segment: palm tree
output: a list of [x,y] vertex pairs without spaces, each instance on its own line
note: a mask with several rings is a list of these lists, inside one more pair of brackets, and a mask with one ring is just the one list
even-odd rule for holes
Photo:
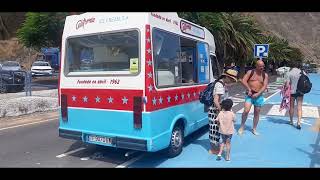
[[223,69],[223,64],[228,63],[232,61],[240,65],[240,74],[244,74],[244,68],[245,64],[254,60],[253,51],[254,44],[269,44],[270,47],[268,60],[276,61],[283,60],[289,60],[292,58],[297,58],[301,57],[301,52],[298,51],[289,46],[288,41],[265,33],[254,20],[252,16],[245,15],[240,13],[228,13],[222,12],[218,13],[206,12],[189,12],[185,13],[179,13],[179,16],[206,27],[210,31],[212,32],[215,38],[217,59],[218,58]]
[[259,43],[262,35],[262,32],[259,26],[256,24],[251,16],[245,16],[239,13],[228,13],[229,17],[230,27],[231,31],[229,31],[229,35],[231,38],[231,42],[229,45],[230,51],[229,49],[230,54],[229,55],[234,61],[235,62],[240,65],[240,74],[242,75],[244,72],[244,68],[245,64],[253,58],[253,50],[254,44],[255,44]]

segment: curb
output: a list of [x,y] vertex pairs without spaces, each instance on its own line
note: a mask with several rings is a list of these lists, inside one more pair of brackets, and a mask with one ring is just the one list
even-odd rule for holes
[[48,120],[50,119],[58,121],[59,115],[59,111],[57,110],[53,110],[55,111],[37,112],[31,114],[19,115],[21,116],[5,117],[0,119],[0,129],[6,128],[14,126],[18,126],[24,124],[34,123]]

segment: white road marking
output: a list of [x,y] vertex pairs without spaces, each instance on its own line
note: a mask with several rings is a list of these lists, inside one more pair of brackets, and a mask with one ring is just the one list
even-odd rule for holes
[[[249,112],[249,114],[253,114],[254,111],[254,107],[252,106]],[[236,113],[243,113],[244,109],[243,107],[242,109],[241,109]]]
[[139,156],[131,159],[131,160],[125,162],[115,167],[116,168],[125,168],[132,164],[133,163],[141,159],[146,155],[144,154],[143,154]]
[[230,99],[231,99],[235,102],[244,102],[244,99],[242,98],[232,97],[231,95]]
[[[301,119],[301,124],[305,124],[311,126],[313,126],[309,123],[305,122],[302,120]],[[298,122],[295,120],[292,122],[295,124]]]
[[80,151],[87,148],[83,147],[82,147],[68,152],[66,153],[61,154],[56,156],[57,158],[61,158],[73,153]]
[[308,117],[315,118],[319,118],[319,116],[318,107],[303,106],[302,109],[302,117]]
[[51,119],[40,121],[29,123],[19,125],[13,126],[2,128],[1,127],[0,131],[14,128],[25,126],[34,124],[38,124],[44,122],[56,120],[58,119],[56,118],[52,119]]
[[83,157],[85,158],[81,158],[80,160],[85,161],[90,159],[90,157]]
[[275,84],[271,84],[266,87],[270,88],[271,87],[275,88],[278,87],[276,88],[281,87],[281,85]]
[[[301,124],[305,124],[311,126],[313,125],[311,124],[310,124],[308,120],[301,119]],[[261,116],[259,120],[260,121],[266,121],[267,119],[267,117],[265,116]],[[253,121],[253,115],[249,115],[247,119],[247,121]],[[297,122],[297,120],[293,120],[293,123],[296,124]],[[289,124],[289,119],[288,122]]]
[[288,110],[284,109],[281,111],[279,111],[280,107],[280,105],[273,105],[267,114],[267,115],[280,116],[285,116],[285,115],[287,111]]
[[269,96],[270,97],[265,98],[265,101],[269,100],[270,98],[274,96],[282,90],[277,90],[276,92]]

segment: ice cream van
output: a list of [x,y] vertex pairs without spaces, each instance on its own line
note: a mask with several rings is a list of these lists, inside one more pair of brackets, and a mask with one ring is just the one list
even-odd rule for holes
[[66,17],[62,40],[60,76],[59,81],[59,102],[60,106],[59,133],[60,137],[80,140],[87,143],[133,150],[154,152],[165,149],[170,157],[174,157],[181,153],[185,137],[191,133],[208,124],[206,108],[199,101],[199,94],[213,78],[212,63],[210,59],[215,56],[215,46],[213,35],[205,28],[178,17],[177,13],[145,13],[86,13],[78,15],[73,15]]

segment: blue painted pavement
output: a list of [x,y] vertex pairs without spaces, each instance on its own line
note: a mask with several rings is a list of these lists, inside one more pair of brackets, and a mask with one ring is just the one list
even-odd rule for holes
[[[252,124],[252,115],[249,115],[246,125],[246,130],[242,136],[235,133],[232,138],[231,145],[231,161],[227,162],[226,160],[216,161],[216,155],[208,155],[209,145],[208,133],[206,127],[187,138],[183,152],[177,157],[170,159],[166,158],[162,153],[147,153],[145,157],[128,167],[216,167],[320,167],[320,147],[319,149],[320,134],[311,130],[311,125],[315,124],[315,119],[311,118],[304,118],[304,123],[301,130],[298,130],[294,127],[288,124],[289,120],[288,117],[278,116],[261,116],[258,126],[258,130],[261,136],[254,136],[250,131]],[[305,96],[305,101],[307,105],[320,106],[320,75],[311,74],[310,78],[313,84],[313,88],[311,92]],[[266,103],[275,104],[280,104],[280,96],[277,94],[268,100]],[[235,126],[236,130],[240,127],[241,114],[237,114],[236,122]]]
[[[313,85],[311,91],[307,94],[304,97],[304,104],[302,105],[307,105],[320,106],[320,75],[318,74],[309,74],[310,81],[311,81]],[[269,104],[280,104],[280,95],[278,92],[278,94],[269,99],[266,103]]]

